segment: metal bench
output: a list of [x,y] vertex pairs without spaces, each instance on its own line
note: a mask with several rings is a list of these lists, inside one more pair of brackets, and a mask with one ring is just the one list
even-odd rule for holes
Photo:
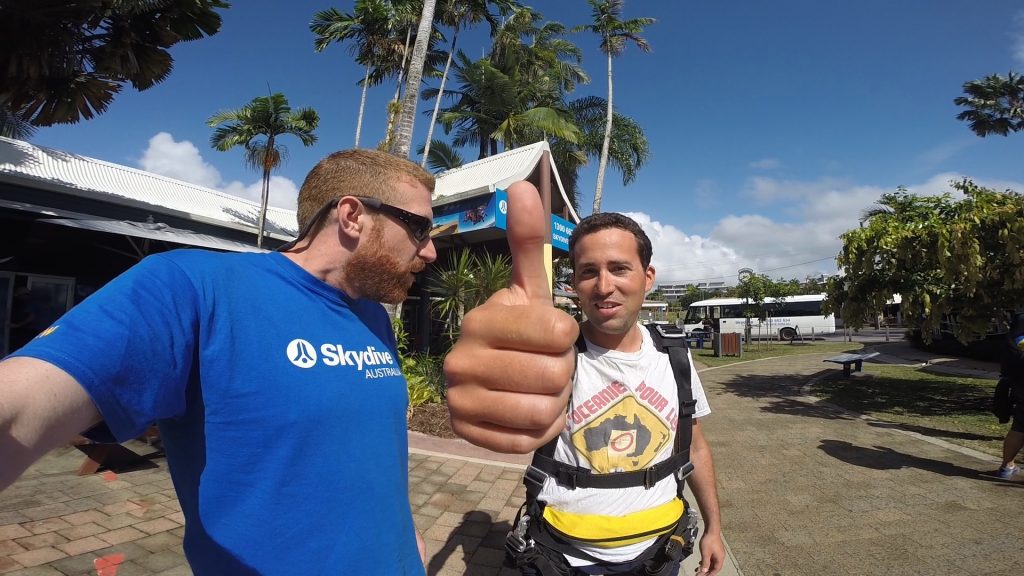
[[686,337],[687,345],[692,348],[696,347],[697,348],[703,349],[705,340],[711,338],[711,333],[700,331],[686,332]]
[[847,377],[851,376],[851,366],[853,366],[853,371],[858,372],[862,371],[862,365],[863,361],[879,355],[878,351],[865,354],[857,354],[851,353],[843,354],[823,360],[823,362],[829,362],[843,365],[843,375]]

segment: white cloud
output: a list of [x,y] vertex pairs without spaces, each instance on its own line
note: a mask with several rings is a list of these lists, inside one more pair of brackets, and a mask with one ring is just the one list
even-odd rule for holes
[[204,161],[197,147],[188,141],[176,142],[171,134],[161,131],[150,139],[147,148],[139,161],[139,165],[144,170],[172,178],[211,188],[217,187],[221,181],[221,175],[216,168]]
[[750,163],[748,167],[755,169],[761,169],[768,170],[778,168],[781,164],[779,160],[774,158],[765,158]]
[[[289,179],[279,176],[271,176],[270,186],[269,205],[294,210],[296,206],[298,187]],[[258,181],[247,185],[239,181],[233,181],[219,188],[225,192],[259,203],[261,199],[262,189],[262,182]]]
[[678,281],[697,281],[716,280],[724,276],[735,276],[736,268],[736,254],[732,249],[697,235],[687,235],[676,227],[653,220],[648,214],[634,212],[625,214],[637,221],[650,238],[653,246],[653,256],[652,263],[656,271],[656,283],[664,283]]
[[[767,178],[751,178],[744,187],[747,192],[760,199],[772,201],[785,212],[794,216],[790,221],[784,222],[758,214],[733,214],[720,219],[707,237],[691,235],[670,225],[664,224],[643,213],[630,214],[644,229],[653,241],[657,283],[679,282],[724,281],[728,284],[735,283],[738,269],[748,267],[774,278],[802,278],[811,275],[836,273],[834,258],[841,248],[840,234],[857,227],[864,209],[871,207],[884,193],[893,192],[897,188],[854,184],[826,178],[815,181],[780,181]],[[952,191],[950,182],[962,179],[962,175],[955,173],[940,173],[923,182],[906,186],[909,192],[922,195],[935,195]],[[976,184],[996,190],[1024,190],[1024,183],[1019,182],[975,179]]]
[[[147,171],[221,191],[259,203],[262,189],[260,180],[247,184],[240,181],[224,182],[220,173],[216,168],[204,160],[198,148],[187,140],[175,141],[173,136],[166,132],[160,132],[150,139],[147,147],[139,161],[139,166]],[[292,210],[296,208],[298,186],[290,179],[279,176],[271,176],[269,205]]]

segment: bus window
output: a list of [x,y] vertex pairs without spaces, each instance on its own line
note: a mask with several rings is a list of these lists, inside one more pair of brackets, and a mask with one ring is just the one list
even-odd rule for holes
[[703,306],[698,307],[688,307],[685,323],[689,324],[699,323],[707,316],[707,307]]

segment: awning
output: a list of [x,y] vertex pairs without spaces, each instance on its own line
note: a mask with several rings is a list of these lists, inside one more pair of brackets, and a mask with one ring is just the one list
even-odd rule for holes
[[174,228],[162,223],[158,223],[93,219],[61,218],[44,218],[37,221],[70,227],[162,241],[180,244],[236,252],[266,252],[255,246],[220,238],[183,229]]
[[141,222],[96,218],[86,214],[28,203],[4,199],[0,199],[0,208],[4,208],[33,213],[51,217],[36,220],[46,223],[133,237],[165,241],[179,244],[237,252],[266,252],[256,246],[195,232],[185,229],[174,228],[160,222]]

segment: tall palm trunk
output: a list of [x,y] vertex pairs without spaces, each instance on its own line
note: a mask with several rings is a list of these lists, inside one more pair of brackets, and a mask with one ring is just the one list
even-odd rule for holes
[[403,158],[408,158],[410,150],[416,109],[421,81],[431,34],[436,0],[425,0],[421,15],[407,80],[406,89],[399,112],[395,139],[389,151],[393,154]]
[[421,163],[421,167],[425,167],[429,153],[437,117],[439,113],[439,109],[445,86],[448,73],[454,52],[455,53],[458,34],[458,28],[455,28],[440,85],[436,99],[427,134]]
[[385,141],[390,149],[391,142],[392,142],[395,123],[398,115],[404,80],[407,64],[407,59],[411,37],[411,25],[407,30],[401,65],[397,78],[395,95],[388,105],[387,127],[386,128]]
[[608,54],[608,90],[606,119],[604,135],[599,163],[596,187],[593,206],[593,213],[599,213],[601,205],[603,190],[603,182],[607,166],[613,119],[613,89],[612,56],[610,52]]
[[368,80],[371,68],[370,64],[367,64],[364,75],[364,79],[361,96],[357,121],[355,136],[354,148],[359,148],[359,144],[361,132],[361,126],[363,119],[368,87]]
[[269,198],[269,186],[271,171],[265,159],[263,170],[260,214],[259,212],[257,247],[262,249],[264,236],[266,216]]

